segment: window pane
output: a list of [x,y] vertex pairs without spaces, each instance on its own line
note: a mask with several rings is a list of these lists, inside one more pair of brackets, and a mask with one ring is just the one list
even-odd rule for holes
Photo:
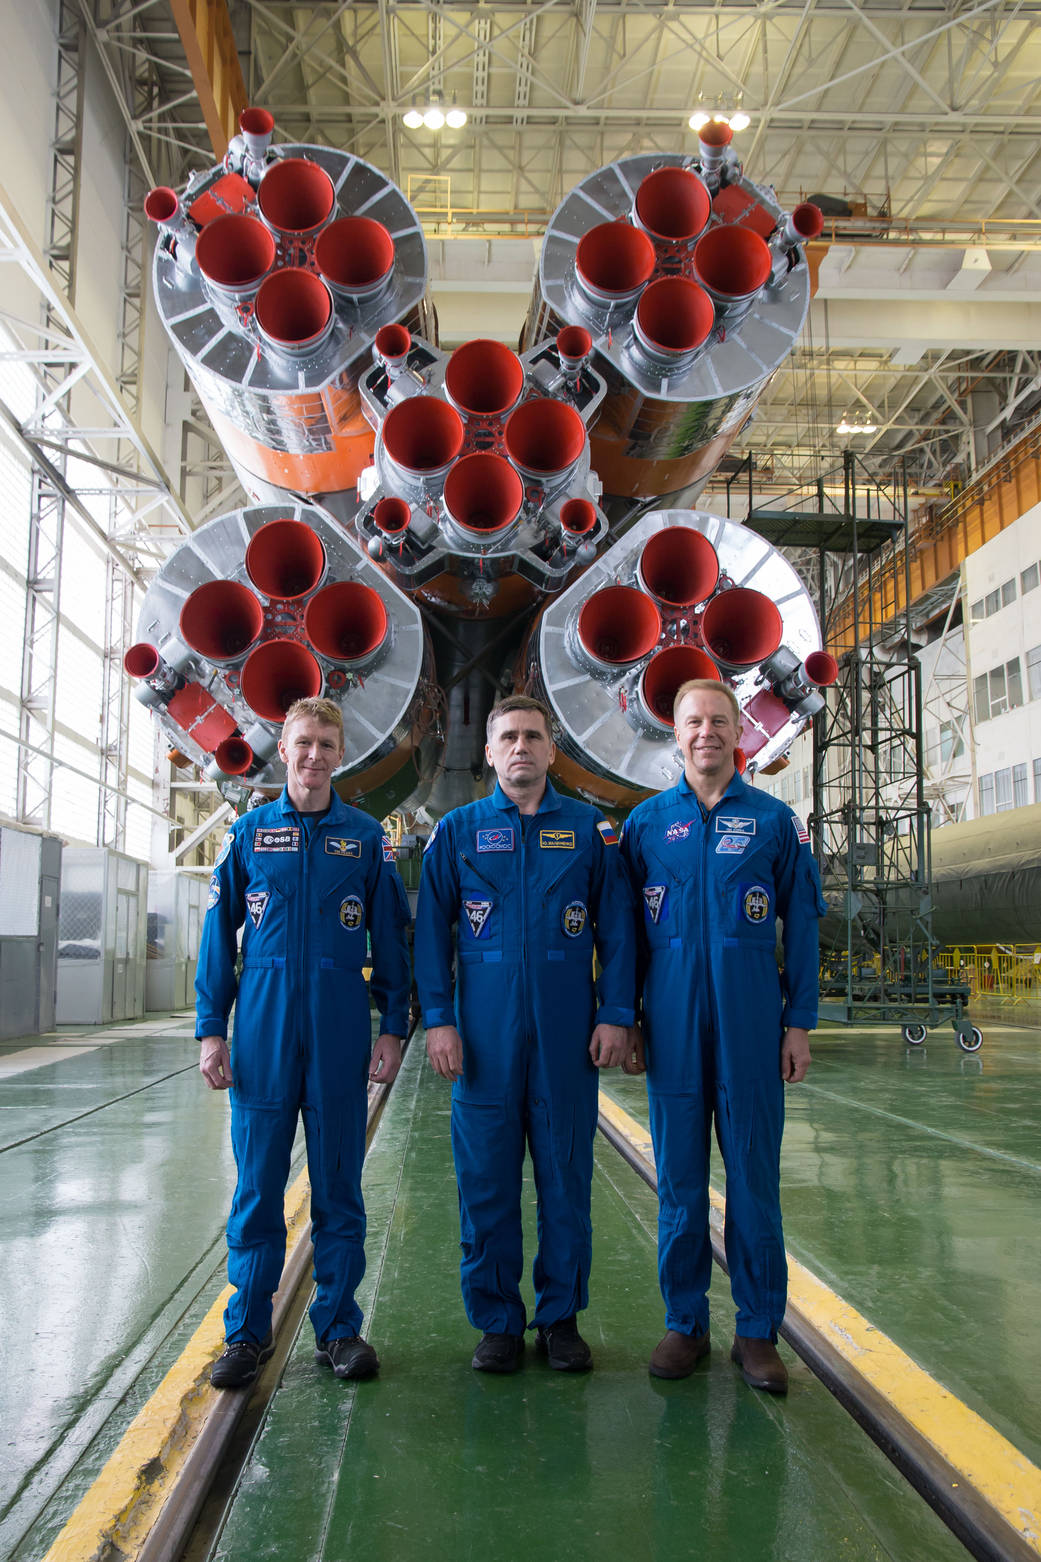
[[1010,767],[1006,767],[994,773],[995,795],[995,805],[997,811],[1003,811],[1012,807],[1012,776]]
[[1005,678],[1005,669],[1002,665],[991,670],[989,674],[989,695],[990,713],[992,717],[1002,713],[1007,709]]
[[986,617],[983,598],[971,604],[970,613],[970,619],[973,621],[981,621]]
[[1037,588],[1041,574],[1038,563],[1033,563],[1022,573],[1020,579],[1022,594]]
[[1028,698],[1033,699],[1041,698],[1041,644],[1026,653],[1026,659],[1028,686],[1029,691]]
[[987,594],[985,601],[985,608],[987,618],[991,616],[1000,610],[1001,603],[1000,590],[996,590]]
[[1041,757],[1034,759],[1033,765],[1034,779],[1034,798],[1035,802],[1041,803]]
[[989,704],[988,679],[986,674],[981,674],[974,679],[974,697],[977,722],[985,722],[990,716]]
[[1016,599],[1016,584],[1015,579],[1011,579],[1002,584],[1001,591],[1001,598],[1002,606],[1008,605]]
[[980,815],[988,815],[994,813],[994,779],[992,774],[980,775],[979,781],[980,807]]
[[1008,710],[1023,705],[1023,696],[1021,671],[1018,657],[1006,664]]
[[1013,806],[1017,808],[1026,806],[1029,801],[1027,769],[1026,762],[1013,767]]

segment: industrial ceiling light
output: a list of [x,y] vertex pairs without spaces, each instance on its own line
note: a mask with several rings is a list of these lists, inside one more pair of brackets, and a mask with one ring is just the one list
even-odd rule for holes
[[730,116],[729,122],[731,130],[738,132],[748,128],[751,122],[750,116],[742,110],[738,110],[737,112]]
[[403,117],[403,121],[406,127],[412,130],[420,129],[423,124],[423,114],[419,109],[414,106],[406,111]]
[[463,127],[467,121],[467,115],[465,111],[453,104],[445,116],[448,127],[452,129],[458,129]]
[[722,103],[711,110],[700,108],[691,113],[688,122],[689,128],[698,133],[709,121],[730,126],[733,131],[738,132],[747,128],[751,122],[750,116],[740,107],[732,112]]
[[442,129],[445,123],[445,114],[439,105],[433,104],[423,113],[422,120],[423,126],[432,131],[438,131]]
[[696,131],[700,130],[703,126],[709,122],[710,116],[708,113],[702,110],[698,110],[690,115],[688,122],[690,130]]
[[870,434],[877,432],[877,425],[870,422],[852,422],[844,415],[835,430],[839,435]]

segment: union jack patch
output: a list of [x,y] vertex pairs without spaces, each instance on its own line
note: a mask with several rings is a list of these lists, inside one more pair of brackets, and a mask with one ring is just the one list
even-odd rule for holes
[[797,836],[801,844],[809,844],[809,833],[803,821],[793,812],[791,816],[793,825],[795,829]]
[[385,834],[382,837],[382,853],[384,862],[395,863],[396,859],[395,849],[389,838]]
[[610,846],[614,846],[618,845],[618,837],[612,825],[606,820],[600,820],[596,827],[602,838],[605,845]]

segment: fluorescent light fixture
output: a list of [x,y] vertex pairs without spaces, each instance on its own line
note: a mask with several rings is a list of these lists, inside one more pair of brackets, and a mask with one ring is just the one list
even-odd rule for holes
[[467,123],[467,113],[462,109],[454,106],[447,111],[446,118],[446,122],[449,128],[454,129],[460,129]]
[[731,116],[729,121],[730,127],[734,132],[739,132],[749,127],[751,120],[749,115],[742,110],[739,110]]
[[699,131],[703,126],[709,122],[710,117],[707,112],[699,110],[691,114],[688,121],[689,128],[694,131]]
[[417,108],[413,107],[406,111],[403,117],[403,121],[406,127],[412,130],[420,129],[423,125],[423,115]]
[[438,131],[442,129],[445,123],[445,116],[441,108],[435,105],[429,108],[424,112],[422,120],[425,127],[432,131]]
[[836,428],[835,432],[842,435],[865,434],[872,434],[877,432],[877,425],[869,422],[861,423],[852,423],[844,416]]

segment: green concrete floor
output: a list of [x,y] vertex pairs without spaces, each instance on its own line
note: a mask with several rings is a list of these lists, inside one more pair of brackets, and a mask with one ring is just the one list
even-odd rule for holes
[[712,1361],[684,1383],[660,1383],[646,1374],[646,1357],[662,1330],[654,1253],[655,1201],[647,1187],[599,1140],[594,1195],[595,1254],[591,1306],[582,1321],[597,1363],[589,1376],[554,1375],[529,1349],[523,1371],[505,1379],[473,1373],[468,1362],[476,1337],[464,1318],[458,1291],[456,1198],[448,1137],[449,1095],[414,1045],[371,1151],[364,1176],[370,1223],[365,1325],[385,1364],[378,1380],[358,1386],[342,1384],[313,1362],[311,1330],[303,1328],[213,1554],[214,1562],[316,1562],[492,1559],[496,1562],[631,1562],[636,1557],[673,1562],[699,1555],[717,1562],[816,1562],[964,1558],[963,1549],[790,1351],[791,1393],[781,1402],[747,1389],[727,1358],[732,1318],[723,1284],[714,1288]]

